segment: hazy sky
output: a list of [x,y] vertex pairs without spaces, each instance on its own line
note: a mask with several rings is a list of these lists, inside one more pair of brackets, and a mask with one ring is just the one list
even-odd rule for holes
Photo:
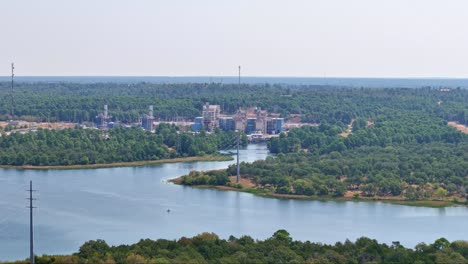
[[242,0],[77,0],[73,1],[55,0],[0,0],[0,75],[9,75],[11,62],[15,62],[17,75],[130,75],[163,76],[200,75],[206,76],[237,75],[237,65],[242,65],[244,76],[382,77],[468,77],[468,1],[464,0]]

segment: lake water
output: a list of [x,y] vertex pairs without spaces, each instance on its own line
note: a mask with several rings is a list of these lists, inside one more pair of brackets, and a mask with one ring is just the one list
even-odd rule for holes
[[[444,237],[450,240],[468,239],[468,208],[454,207],[437,209],[366,202],[333,202],[286,200],[260,197],[245,193],[192,188],[167,183],[167,179],[186,174],[191,170],[222,169],[235,161],[222,162],[202,162],[178,163],[129,168],[110,168],[89,170],[49,170],[43,171],[4,169],[0,170],[0,260],[24,259],[29,256],[28,235],[29,216],[26,197],[30,179],[38,192],[34,193],[38,199],[35,203],[35,248],[37,254],[64,254],[76,252],[86,240],[103,239],[113,245],[134,243],[143,238],[156,239],[160,238],[175,239],[184,236],[190,237],[203,232],[214,232],[224,238],[246,234],[258,239],[268,238],[278,229],[287,229],[295,239],[329,243],[366,236],[387,243],[399,240],[403,245],[413,247],[419,242],[432,243],[436,238]],[[249,145],[247,149],[241,150],[241,160],[250,161],[266,158],[268,152],[265,145]]]

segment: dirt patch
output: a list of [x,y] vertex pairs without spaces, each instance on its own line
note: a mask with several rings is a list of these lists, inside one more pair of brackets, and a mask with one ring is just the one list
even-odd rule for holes
[[[37,128],[50,129],[62,129],[73,128],[77,125],[76,123],[66,122],[54,122],[50,123],[46,122],[34,122],[18,121],[20,122],[18,126],[18,127],[22,126],[26,126],[29,129]],[[0,126],[4,128],[10,123],[5,121],[0,121]]]
[[344,195],[345,198],[354,198],[354,194],[357,193],[360,195],[357,197],[361,196],[361,193],[363,192],[359,191],[346,191]]
[[[252,180],[250,179],[241,177],[240,181],[240,185],[246,188],[251,188],[256,187],[256,184],[252,182]],[[230,176],[229,178],[231,183],[236,183],[236,176]]]
[[448,125],[453,127],[458,130],[466,134],[468,134],[468,126],[463,125],[458,123],[459,122],[448,122]]
[[347,138],[352,132],[353,128],[353,126],[355,119],[352,119],[351,123],[348,126],[347,130],[341,133],[340,132],[340,136],[345,137],[343,138]]

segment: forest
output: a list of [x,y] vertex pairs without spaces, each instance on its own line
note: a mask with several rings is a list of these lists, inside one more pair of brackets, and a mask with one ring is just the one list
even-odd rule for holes
[[[444,238],[439,238],[431,244],[419,243],[414,249],[406,248],[396,241],[389,245],[364,237],[359,238],[354,241],[337,242],[333,245],[303,241],[294,240],[286,230],[278,230],[270,238],[263,240],[255,240],[249,236],[236,237],[232,236],[225,240],[213,233],[203,233],[191,238],[183,237],[177,240],[158,239],[158,240],[143,239],[132,245],[109,246],[104,240],[94,240],[86,242],[80,247],[77,253],[66,256],[35,256],[35,264],[92,264],[106,263],[129,264],[178,263],[269,263],[319,263],[323,264],[376,263],[407,263],[415,264],[450,263],[459,264],[468,263],[468,241],[456,241],[450,242]],[[12,262],[16,264],[29,263],[29,260]]]
[[[468,186],[468,136],[441,124],[440,131],[431,128],[427,135],[401,134],[395,133],[383,140],[377,135],[386,129],[379,130],[380,123],[376,122],[374,127],[364,128],[362,133],[351,134],[346,138],[334,133],[333,128],[315,127],[305,127],[291,131],[288,135],[283,135],[269,142],[270,150],[279,154],[251,163],[241,163],[240,170],[241,175],[255,184],[255,189],[270,193],[315,196],[341,197],[346,195],[355,197],[397,197],[408,200],[443,200],[449,197],[457,203],[466,200],[466,186]],[[181,183],[187,185],[230,185],[228,175],[236,175],[236,165],[231,165],[227,170],[210,172],[193,172],[181,178]]]
[[[286,118],[291,114],[300,114],[303,122],[333,124],[344,128],[354,117],[373,118],[384,108],[396,108],[404,110],[418,110],[451,121],[457,121],[462,124],[468,123],[468,90],[457,88],[444,93],[437,87],[425,87],[417,89],[401,88],[362,88],[304,85],[260,84],[252,85],[243,84],[239,87],[231,84],[213,83],[166,84],[140,83],[94,83],[86,84],[72,83],[42,82],[34,83],[20,82],[15,85],[14,104],[15,119],[35,121],[68,121],[77,123],[94,121],[104,104],[109,105],[109,112],[115,121],[130,123],[138,121],[142,113],[146,113],[149,105],[154,105],[155,117],[163,121],[178,118],[191,119],[201,114],[202,105],[206,102],[220,105],[224,113],[232,114],[240,107],[258,106],[271,112],[279,113]],[[10,115],[11,111],[10,82],[0,82],[0,120],[14,119]]]
[[[282,134],[277,138],[272,138],[268,143],[269,151],[278,155],[262,161],[241,164],[241,175],[256,185],[255,189],[267,193],[290,195],[364,198],[369,197],[395,197],[406,200],[451,200],[455,202],[466,201],[466,187],[468,183],[468,136],[447,125],[447,120],[437,113],[443,111],[439,109],[431,111],[416,103],[406,104],[400,97],[400,102],[394,102],[393,107],[383,106],[376,108],[372,115],[352,116],[351,127],[346,129],[337,124],[322,123],[318,126],[303,126]],[[236,169],[233,164],[224,172],[192,172],[181,179],[180,183],[187,185],[225,185],[233,186],[229,181],[228,175],[236,175]],[[452,103],[455,108],[466,108],[466,102]],[[239,188],[243,186],[233,185]]]
[[[256,185],[257,190],[278,194],[315,196],[394,197],[411,200],[446,199],[465,202],[468,170],[468,136],[447,125],[448,120],[467,125],[468,103],[468,89],[442,89],[438,87],[406,88],[364,88],[270,84],[238,85],[216,83],[156,84],[143,82],[134,84],[112,83],[77,84],[73,83],[18,83],[15,96],[15,115],[23,119],[83,122],[93,120],[104,104],[108,104],[114,121],[135,122],[151,103],[157,118],[167,120],[199,116],[204,102],[220,105],[223,112],[232,114],[240,107],[258,106],[289,119],[291,114],[300,116],[301,121],[313,125],[293,129],[268,142],[268,149],[277,156],[249,164],[242,163],[241,175]],[[24,134],[17,133],[0,137],[0,165],[55,165],[94,164],[162,159],[213,154],[231,144],[235,134],[218,131],[212,135],[181,133],[175,126],[161,125],[154,135],[135,128],[128,130],[117,128],[107,132],[78,129],[54,131],[43,130]],[[236,172],[232,165],[224,172],[194,172],[182,179],[180,183],[190,185],[231,185],[228,177]],[[0,83],[0,119],[8,119],[11,106],[8,96],[8,83]]]
[[[41,166],[107,164],[111,163],[122,162],[144,161],[206,155],[207,154],[217,154],[218,150],[233,146],[233,141],[238,137],[232,132],[223,132],[219,130],[212,134],[202,133],[197,134],[179,133],[177,125],[160,124],[157,128],[155,133],[151,133],[136,127],[130,128],[117,127],[106,131],[94,129],[79,129],[81,128],[57,130],[40,129],[36,132],[29,132],[24,134],[17,132],[10,135],[0,137],[0,165],[12,165],[17,166],[26,165]],[[244,134],[241,138],[241,144],[245,145],[247,142]]]

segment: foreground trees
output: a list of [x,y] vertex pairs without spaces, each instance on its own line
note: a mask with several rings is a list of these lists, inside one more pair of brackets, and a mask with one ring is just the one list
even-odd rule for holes
[[[81,246],[78,253],[68,256],[48,256],[36,257],[36,264],[52,264],[65,263],[69,264],[90,263],[147,264],[152,263],[303,263],[424,263],[454,263],[459,264],[468,263],[468,241],[458,241],[450,242],[443,238],[438,239],[432,244],[419,243],[414,249],[405,248],[398,242],[394,242],[390,245],[379,243],[375,240],[364,237],[358,238],[354,243],[348,240],[331,245],[310,242],[295,241],[286,230],[279,230],[266,240],[255,240],[247,235],[239,238],[231,236],[227,240],[219,238],[215,233],[203,233],[191,238],[183,237],[177,240],[170,240],[160,239],[155,241],[149,239],[141,240],[137,243],[132,245],[109,246],[105,241],[101,240],[88,241]],[[20,261],[15,263],[29,263]]]

